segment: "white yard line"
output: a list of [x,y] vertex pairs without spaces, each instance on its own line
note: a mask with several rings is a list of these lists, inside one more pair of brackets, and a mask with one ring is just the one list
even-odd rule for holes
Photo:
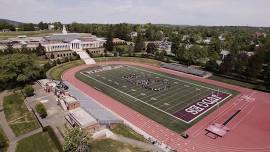
[[[173,104],[175,106],[172,106],[166,109],[165,111],[171,110],[171,109],[176,107],[177,106],[181,105],[182,104],[187,102],[179,102],[181,103]],[[193,98],[199,96],[200,96],[205,93],[209,91],[207,89],[206,91],[202,91],[202,92],[194,96],[191,97]],[[189,93],[191,94],[187,94],[189,95],[192,94],[194,94],[194,92],[197,92],[195,91],[193,92]],[[193,104],[193,103],[198,101],[199,100],[195,101],[192,103],[189,104]],[[169,104],[174,102],[175,100],[173,102],[169,102]],[[185,105],[184,108],[186,107]],[[189,98],[188,100],[190,100]],[[184,101],[185,101],[185,100],[184,99]],[[187,101],[187,100],[186,99],[186,101]],[[186,96],[187,96],[187,95],[186,95]]]
[[[175,93],[179,93],[180,94],[181,93],[187,92],[190,89],[194,87],[191,87],[187,89],[184,89],[185,87],[184,88],[179,88],[179,90],[177,89],[173,93],[175,95]],[[153,104],[156,104],[162,102],[162,100],[159,101]],[[165,95],[169,95],[169,94],[172,94],[172,92],[169,93],[169,92],[168,93],[165,93]],[[186,95],[184,95],[178,98],[181,98]],[[164,96],[164,94],[160,96]],[[169,101],[166,102],[169,103]],[[169,99],[166,99],[169,100]],[[179,90],[180,90],[180,91]],[[179,99],[178,100],[179,100]]]
[[216,104],[199,115],[195,117],[191,120],[187,122],[187,121],[181,119],[169,113],[154,106],[135,97],[122,91],[107,84],[94,78],[89,75],[87,75],[82,72],[79,72],[83,75],[100,83],[121,93],[138,101],[159,111],[168,115],[176,119],[186,123],[190,123],[216,106],[216,105],[221,103],[227,99],[231,96],[233,95],[226,92],[219,90],[218,90],[208,87],[200,85],[190,82],[182,80],[168,76],[162,74],[154,73],[156,72],[147,71],[136,67],[132,67],[130,68],[134,68],[138,70],[150,73],[161,76],[171,79],[181,82],[193,85],[199,87],[211,90],[218,92],[220,92],[225,93],[230,95],[228,96]]
[[157,108],[158,107],[155,107],[145,102],[130,95],[111,86],[94,78],[81,72],[81,74],[100,83],[119,92],[126,95],[127,96],[128,96],[138,101],[140,101],[140,102],[145,104],[157,110],[170,116],[174,118],[184,122],[187,123],[189,123],[169,113]]
[[[153,96],[158,97],[156,98],[160,98],[160,97],[174,92],[166,91],[168,92],[166,92],[162,94],[160,92],[154,93],[148,96],[143,98],[143,99],[146,98]],[[176,86],[172,86],[169,88],[168,89],[172,90],[179,88],[184,88],[186,87],[181,87],[181,85],[178,86],[174,85]],[[176,90],[176,91],[177,91],[178,90]],[[160,94],[162,95],[159,95]],[[159,96],[156,96],[157,95]]]

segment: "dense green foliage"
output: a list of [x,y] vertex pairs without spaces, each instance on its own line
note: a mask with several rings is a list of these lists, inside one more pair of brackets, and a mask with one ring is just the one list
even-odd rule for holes
[[41,118],[46,118],[47,116],[47,112],[45,107],[42,103],[38,103],[35,107],[35,108],[37,112]]
[[31,85],[27,85],[23,88],[23,92],[26,97],[29,97],[34,95],[34,90]]
[[7,54],[9,55],[0,56],[0,89],[3,89],[9,87],[22,85],[28,82],[39,79],[43,76],[42,69],[40,66],[35,65],[33,58],[29,55],[23,54]]
[[8,140],[4,133],[2,129],[0,127],[0,151],[3,152],[1,151],[6,151],[7,148],[9,144],[8,145]]
[[23,24],[19,25],[19,29],[23,31],[34,31],[35,29],[35,25],[32,23],[25,23],[27,24]]
[[91,151],[91,147],[90,142],[91,140],[89,135],[84,132],[79,128],[75,128],[71,130],[70,131],[65,137],[65,141],[63,147],[64,152],[89,152]]
[[0,31],[4,29],[7,29],[11,31],[15,31],[15,26],[8,23],[2,22],[0,22]]

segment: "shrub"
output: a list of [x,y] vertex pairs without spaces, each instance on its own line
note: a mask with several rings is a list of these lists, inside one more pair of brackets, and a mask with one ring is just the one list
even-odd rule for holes
[[36,108],[36,112],[37,111],[39,115],[42,119],[47,117],[47,112],[45,107],[42,103],[38,103],[35,108]]
[[2,151],[2,149],[6,149],[8,147],[8,143],[7,139],[3,134],[1,130],[0,132],[0,151]]
[[64,60],[64,62],[69,62],[69,58],[67,57],[65,57]]
[[27,85],[23,88],[23,92],[26,97],[33,96],[34,94],[34,90],[31,85]]
[[60,59],[59,58],[56,60],[57,64],[61,64],[62,63]]

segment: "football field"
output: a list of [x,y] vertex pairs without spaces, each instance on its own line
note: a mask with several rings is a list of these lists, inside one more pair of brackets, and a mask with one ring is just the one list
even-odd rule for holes
[[208,113],[219,105],[233,96],[234,92],[221,88],[199,82],[193,81],[169,74],[136,66],[118,65],[109,65],[104,66],[98,66],[85,69],[77,73],[76,77],[100,91],[114,98],[137,111],[154,120],[178,132],[181,132],[202,118]]

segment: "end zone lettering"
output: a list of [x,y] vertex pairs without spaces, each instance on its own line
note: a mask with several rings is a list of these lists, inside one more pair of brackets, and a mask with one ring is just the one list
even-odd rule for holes
[[203,98],[197,101],[191,105],[175,113],[174,116],[175,116],[187,122],[189,122],[198,116],[214,106],[220,102],[224,99],[231,95],[226,93],[214,92],[216,93],[210,94],[206,97]]

